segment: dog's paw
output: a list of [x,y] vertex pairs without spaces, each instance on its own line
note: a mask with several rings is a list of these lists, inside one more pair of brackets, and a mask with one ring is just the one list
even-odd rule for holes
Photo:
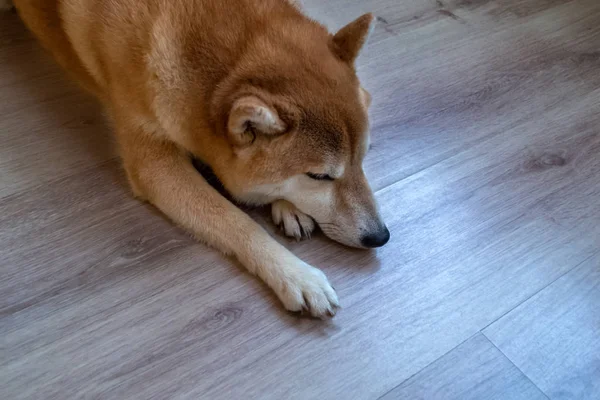
[[283,200],[276,200],[272,205],[272,218],[275,224],[281,227],[281,228],[287,236],[293,237],[299,240],[303,238],[310,238],[311,234],[315,228],[315,223],[313,219],[299,210],[290,202]]
[[323,272],[307,264],[302,263],[301,267],[287,274],[277,294],[287,310],[295,312],[307,313],[314,317],[319,318],[333,317],[336,313],[339,306],[339,301],[336,293]]

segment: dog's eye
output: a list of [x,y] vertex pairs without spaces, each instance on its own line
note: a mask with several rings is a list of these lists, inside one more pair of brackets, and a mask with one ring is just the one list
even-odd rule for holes
[[322,180],[333,181],[334,179],[334,178],[327,174],[318,174],[310,173],[311,172],[305,174],[312,179],[317,180]]

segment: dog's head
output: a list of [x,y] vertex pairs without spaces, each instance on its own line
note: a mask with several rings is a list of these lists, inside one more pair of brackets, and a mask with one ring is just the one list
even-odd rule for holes
[[311,21],[299,26],[281,27],[279,36],[258,37],[225,87],[220,88],[222,93],[217,100],[217,119],[232,151],[232,156],[213,163],[213,169],[228,191],[238,200],[253,204],[266,204],[278,199],[284,199],[292,203],[301,211],[313,217],[326,235],[339,242],[356,247],[379,247],[388,241],[389,233],[379,214],[375,200],[364,173],[362,163],[369,146],[368,109],[371,97],[361,86],[355,72],[354,62],[371,28],[373,17],[367,13],[331,36],[323,27]]

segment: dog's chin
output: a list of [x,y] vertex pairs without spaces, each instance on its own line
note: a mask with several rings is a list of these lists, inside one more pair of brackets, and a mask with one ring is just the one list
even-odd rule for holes
[[358,249],[367,250],[368,248],[362,245],[358,239],[355,240],[351,238],[345,237],[341,235],[336,232],[337,228],[333,228],[321,225],[319,225],[320,229],[324,234],[326,236],[330,239],[345,246]]

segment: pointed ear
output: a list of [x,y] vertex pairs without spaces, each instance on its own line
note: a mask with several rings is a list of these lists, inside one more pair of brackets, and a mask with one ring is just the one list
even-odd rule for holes
[[354,63],[360,51],[374,26],[374,17],[371,13],[367,13],[345,26],[334,35],[332,41],[332,48],[334,52],[339,58],[348,63]]
[[286,128],[285,124],[278,115],[277,111],[256,97],[252,96],[239,98],[233,105],[228,120],[228,136],[232,144],[236,146],[244,146],[252,144],[258,134],[269,135],[276,135],[284,132]]

